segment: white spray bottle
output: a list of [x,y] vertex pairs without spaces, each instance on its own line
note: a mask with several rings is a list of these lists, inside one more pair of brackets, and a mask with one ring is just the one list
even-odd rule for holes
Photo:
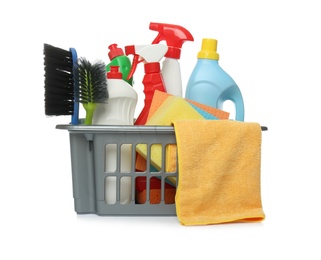
[[[106,125],[133,125],[134,121],[134,114],[138,99],[138,95],[131,85],[122,79],[122,73],[119,72],[119,66],[111,66],[110,70],[107,74],[107,83],[109,96],[107,104],[98,104],[93,117],[93,124]],[[121,161],[120,170],[122,172],[131,172],[132,160],[132,151],[131,144],[124,144],[119,147],[121,150],[121,158],[117,158],[117,149],[116,144],[107,144],[105,152],[106,154],[105,167],[105,171],[111,173],[115,172],[117,165],[117,159]],[[107,176],[105,180],[105,200],[106,204],[116,204],[117,185],[116,176]],[[128,204],[131,200],[131,177],[122,177],[120,180],[120,204]]]
[[181,71],[179,60],[180,59],[181,51],[182,46],[185,41],[194,41],[193,37],[189,31],[181,26],[177,25],[160,23],[156,23],[152,22],[149,27],[150,30],[159,31],[157,36],[151,44],[157,44],[162,41],[166,41],[168,47],[168,51],[164,56],[165,58],[162,64],[162,74],[164,81],[166,92],[173,95],[181,97],[183,96],[182,86]]

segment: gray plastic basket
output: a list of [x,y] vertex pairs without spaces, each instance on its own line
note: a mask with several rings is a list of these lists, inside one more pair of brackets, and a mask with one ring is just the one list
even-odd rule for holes
[[[175,172],[165,172],[165,160],[162,159],[162,166],[160,171],[151,171],[151,166],[149,160],[146,160],[146,172],[140,172],[135,170],[136,144],[147,144],[147,159],[150,155],[152,144],[162,144],[162,158],[165,158],[165,147],[170,144],[176,144],[175,132],[173,127],[161,126],[113,126],[97,125],[93,126],[77,125],[56,125],[57,129],[69,130],[70,143],[73,191],[75,210],[79,214],[84,214],[93,213],[99,215],[134,215],[147,216],[151,215],[162,216],[167,216],[176,215],[176,211],[175,204],[165,204],[165,194],[166,177],[178,177],[177,170],[177,166]],[[106,203],[105,196],[105,179],[109,176],[115,176],[117,185],[116,202],[113,204]],[[105,167],[106,155],[105,151],[108,144],[116,145],[117,149],[117,157],[116,168],[114,172],[106,172]],[[120,204],[120,178],[131,176],[131,198],[129,203],[125,204]],[[146,202],[143,204],[138,204],[135,200],[135,182],[136,178],[141,176],[146,177]],[[149,202],[150,180],[154,176],[161,180],[161,196],[159,204],[153,204]],[[120,151],[123,144],[131,144],[131,170],[126,172],[120,171],[120,159],[121,155]]]
[[[178,183],[178,166],[177,164],[174,172],[165,172],[166,145],[176,144],[176,140],[174,128],[170,126],[115,126],[97,125],[93,126],[77,125],[56,125],[57,129],[69,130],[72,172],[73,193],[75,210],[78,214],[86,214],[91,213],[99,215],[138,216],[172,216],[176,215],[175,201],[171,204],[167,204],[165,197],[166,177],[175,177]],[[146,171],[142,172],[136,170],[136,146],[139,144],[146,144],[147,150]],[[105,197],[106,188],[105,181],[107,177],[112,177],[116,179],[116,188],[115,203],[111,204],[107,203]],[[146,201],[142,204],[138,204],[135,199],[136,185],[136,179],[142,177],[146,178]],[[161,145],[162,157],[162,165],[160,170],[156,171],[150,163],[150,155],[154,144]],[[121,171],[121,148],[124,144],[131,147],[131,166],[129,171]],[[106,146],[111,145],[117,146],[115,160],[115,171],[106,171]],[[128,203],[122,204],[120,198],[120,184],[123,177],[127,178],[130,177],[130,199]],[[160,182],[160,199],[158,204],[151,203],[150,199],[151,179],[156,177]],[[262,131],[267,130],[267,127],[262,126]]]

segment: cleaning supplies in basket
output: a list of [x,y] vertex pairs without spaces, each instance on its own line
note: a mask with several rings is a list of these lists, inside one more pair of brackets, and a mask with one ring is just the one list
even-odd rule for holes
[[[244,106],[241,92],[235,82],[218,64],[217,43],[215,39],[203,38],[197,61],[186,86],[185,98],[182,97],[181,76],[179,62],[183,41],[194,41],[193,37],[183,26],[161,23],[150,23],[149,29],[159,32],[152,44],[126,46],[124,51],[115,44],[109,45],[110,64],[99,63],[93,64],[84,59],[78,59],[75,50],[71,48],[69,52],[59,53],[66,56],[66,60],[60,59],[66,68],[59,68],[54,79],[49,77],[56,60],[47,60],[47,71],[46,83],[52,81],[59,91],[58,95],[61,101],[67,101],[61,113],[72,114],[72,123],[59,129],[68,129],[70,133],[73,187],[76,213],[94,213],[101,215],[176,215],[182,225],[203,225],[233,222],[262,221],[265,217],[262,207],[260,192],[260,167],[261,129],[257,123],[244,123]],[[133,82],[133,74],[139,62],[144,64],[144,77],[142,81],[145,95],[144,106],[137,119],[133,119],[139,96]],[[231,114],[223,109],[225,101],[232,101],[235,106],[235,120],[228,120]],[[77,106],[80,101],[87,113],[84,123],[78,120]],[[47,95],[49,108],[49,99],[53,100],[54,91]],[[134,55],[132,64],[127,55]],[[166,46],[159,43],[166,40]],[[59,108],[54,102],[54,110]],[[49,91],[47,84],[45,91]]]

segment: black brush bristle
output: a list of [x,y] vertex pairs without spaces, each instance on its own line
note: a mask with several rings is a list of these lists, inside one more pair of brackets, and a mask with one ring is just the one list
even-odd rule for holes
[[79,102],[84,104],[91,103],[105,103],[108,99],[107,81],[106,74],[106,70],[104,62],[100,61],[96,61],[94,64],[90,63],[87,59],[83,58],[79,58],[77,64],[74,68],[75,81],[79,84]]
[[45,95],[45,114],[49,116],[72,115],[74,111],[74,101],[73,70],[73,61],[71,52],[48,44],[44,44],[44,51],[43,49],[44,59],[45,80],[44,84],[45,92],[44,97]]

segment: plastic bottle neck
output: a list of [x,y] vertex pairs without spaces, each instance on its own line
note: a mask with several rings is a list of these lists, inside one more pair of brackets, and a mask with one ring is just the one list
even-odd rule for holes
[[107,79],[122,79],[122,74],[119,70],[119,66],[110,66],[110,70],[107,74]]
[[180,59],[181,51],[181,49],[175,47],[169,46],[168,45],[168,50],[166,54],[163,56],[167,58]]
[[160,63],[158,62],[150,62],[152,63],[148,63],[144,64],[144,67],[145,73],[151,74],[149,73],[160,73],[161,69],[160,71]]
[[210,62],[212,64],[219,65],[219,61],[217,60],[210,59],[206,58],[198,58],[198,61],[201,62]]

